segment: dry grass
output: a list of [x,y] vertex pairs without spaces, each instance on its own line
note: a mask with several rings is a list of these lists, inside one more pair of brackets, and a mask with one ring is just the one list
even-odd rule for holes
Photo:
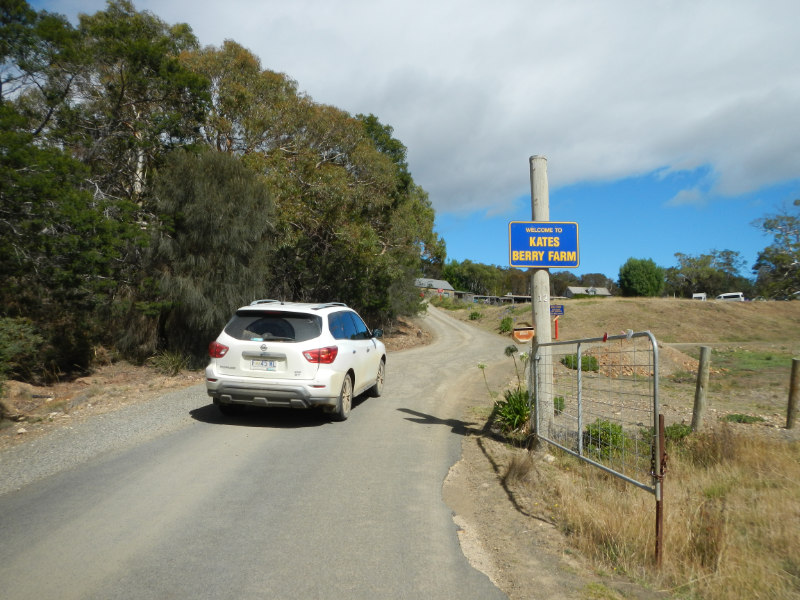
[[[580,554],[591,558],[599,571],[626,575],[670,597],[703,600],[729,600],[745,598],[800,599],[800,437],[797,431],[784,429],[791,359],[800,355],[800,302],[706,303],[688,300],[613,298],[557,301],[565,306],[565,315],[559,319],[561,340],[603,336],[628,329],[652,331],[660,342],[660,407],[669,424],[691,422],[699,346],[713,346],[705,430],[668,445],[669,462],[664,487],[664,551],[661,571],[655,568],[655,498],[650,494],[563,453],[548,461],[539,452],[532,458],[523,450],[506,464],[502,482],[528,514],[557,523]],[[482,307],[483,318],[473,325],[496,332],[501,317],[530,318],[530,304],[514,307]],[[725,418],[738,413],[763,418],[756,424],[728,424]],[[454,312],[456,317],[467,320],[469,308]]]
[[[553,304],[563,304],[565,314],[559,318],[559,338],[563,340],[602,336],[605,332],[616,334],[629,329],[636,331],[651,330],[661,343],[707,343],[772,342],[785,339],[788,352],[800,350],[800,340],[796,335],[800,330],[800,302],[704,302],[681,299],[659,298],[629,298],[613,297],[601,299],[582,299],[552,300]],[[531,304],[498,306],[468,305],[448,313],[455,317],[487,330],[497,332],[501,317],[509,315],[518,320],[531,320]],[[469,314],[477,307],[483,316],[479,321],[469,321]]]
[[552,465],[521,455],[510,462],[504,480],[507,485],[524,490],[524,496],[539,496],[533,511],[546,504],[548,518],[554,519],[567,534],[571,543],[600,566],[646,582],[677,597],[710,600],[729,600],[745,598],[800,598],[800,444],[737,432],[734,428],[722,424],[715,429],[688,437],[679,445],[668,447],[670,458],[664,486],[664,550],[662,570],[658,571],[653,564],[655,545],[655,501],[653,496],[564,454]]

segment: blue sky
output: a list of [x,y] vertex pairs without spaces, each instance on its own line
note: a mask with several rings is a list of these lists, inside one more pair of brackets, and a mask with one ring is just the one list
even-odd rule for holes
[[[288,74],[313,100],[351,112],[375,114],[407,146],[409,166],[416,182],[426,190],[437,213],[436,230],[447,244],[448,258],[508,266],[508,221],[531,220],[529,156],[547,157],[551,220],[579,223],[580,265],[573,273],[602,273],[614,279],[627,258],[650,258],[663,267],[675,266],[675,252],[695,255],[717,250],[735,250],[746,261],[746,276],[757,255],[770,241],[751,223],[800,197],[800,69],[796,68],[800,50],[800,3],[795,0],[603,0],[497,0],[338,0],[139,0],[134,4],[169,23],[188,22],[204,47],[233,39],[260,57],[263,68]],[[33,5],[77,19],[77,15],[104,9],[104,0],[37,0]]]

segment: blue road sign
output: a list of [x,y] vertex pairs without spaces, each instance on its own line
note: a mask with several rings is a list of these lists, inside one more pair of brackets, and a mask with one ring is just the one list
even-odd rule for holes
[[509,265],[514,267],[549,268],[577,268],[579,264],[578,239],[578,224],[573,222],[516,222],[509,222]]
[[550,305],[550,315],[553,316],[557,316],[564,315],[564,305]]

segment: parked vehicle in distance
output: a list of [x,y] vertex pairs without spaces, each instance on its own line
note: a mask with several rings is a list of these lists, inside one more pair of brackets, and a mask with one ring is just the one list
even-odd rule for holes
[[717,296],[715,300],[722,301],[740,301],[744,302],[745,300],[743,293],[739,292],[733,292],[729,293],[725,293]]
[[209,346],[210,363],[206,368],[207,393],[221,412],[227,415],[238,413],[245,405],[269,407],[320,408],[342,422],[349,417],[353,398],[365,392],[376,397],[381,395],[384,386],[386,353],[380,328],[371,331],[356,312],[342,303],[296,303],[273,300],[259,300],[237,310],[217,338]]
[[706,301],[707,299],[707,294],[704,292],[700,293],[694,293],[692,294],[692,298],[693,300],[697,300]]

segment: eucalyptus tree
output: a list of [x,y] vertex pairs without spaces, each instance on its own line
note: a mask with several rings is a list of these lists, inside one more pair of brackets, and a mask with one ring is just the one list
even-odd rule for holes
[[147,178],[169,150],[194,141],[204,118],[208,96],[208,81],[183,67],[179,59],[180,53],[198,48],[198,42],[187,24],[169,25],[148,11],[137,11],[128,0],[109,0],[106,10],[90,15],[81,15],[78,29],[88,68],[77,81],[71,110],[64,114],[64,125],[72,134],[68,141],[92,172],[91,181],[98,194],[135,201],[146,208]]
[[369,317],[390,318],[396,313],[409,310],[409,298],[416,298],[412,280],[419,274],[422,259],[442,254],[443,246],[433,232],[433,210],[424,191],[413,183],[404,161],[406,148],[391,136],[392,130],[373,117],[354,117],[335,107],[319,104],[297,90],[296,83],[284,75],[263,68],[257,57],[234,42],[226,41],[221,48],[210,47],[184,54],[182,63],[210,82],[211,98],[210,113],[202,130],[204,141],[214,149],[240,156],[246,165],[264,177],[272,193],[276,208],[271,278],[266,284],[265,294],[295,300],[332,299],[350,302]]
[[757,287],[763,295],[775,298],[797,298],[796,294],[800,291],[800,199],[796,199],[792,204],[781,211],[758,220],[753,224],[765,233],[773,237],[772,243],[759,253],[752,271],[757,274]]
[[126,248],[140,236],[140,231],[130,219],[108,219],[105,213],[107,206],[81,187],[88,173],[86,167],[62,150],[34,143],[34,136],[27,128],[27,120],[9,102],[0,103],[0,282],[0,317],[29,320],[45,342],[30,372],[56,376],[61,372],[85,367],[90,362],[93,345],[111,342],[111,332],[107,326],[110,304],[117,287],[116,270]]
[[623,295],[628,296],[653,297],[661,295],[665,285],[665,272],[663,268],[656,265],[652,259],[643,259],[629,258],[619,271],[619,286]]
[[53,117],[68,99],[77,76],[86,62],[81,50],[79,34],[63,16],[42,11],[36,12],[24,0],[8,0],[0,5],[0,100],[14,103],[21,114],[25,114],[29,119],[28,128],[37,137],[52,124]]
[[725,292],[740,291],[749,296],[752,292],[753,284],[750,280],[740,274],[745,262],[737,251],[725,250],[713,250],[709,253],[695,256],[681,253],[675,254],[679,266],[669,268],[665,270],[666,289],[667,293],[689,298],[693,293],[704,292],[711,297]]
[[149,297],[139,296],[128,312],[129,326],[121,343],[139,357],[146,357],[158,349],[165,348],[198,356],[204,354],[207,342],[214,337],[234,309],[262,296],[270,271],[270,249],[272,242],[274,206],[264,178],[245,166],[238,157],[209,149],[196,153],[179,149],[170,154],[156,175],[153,196],[153,206],[158,215],[159,227],[153,227],[145,265],[152,289]]

